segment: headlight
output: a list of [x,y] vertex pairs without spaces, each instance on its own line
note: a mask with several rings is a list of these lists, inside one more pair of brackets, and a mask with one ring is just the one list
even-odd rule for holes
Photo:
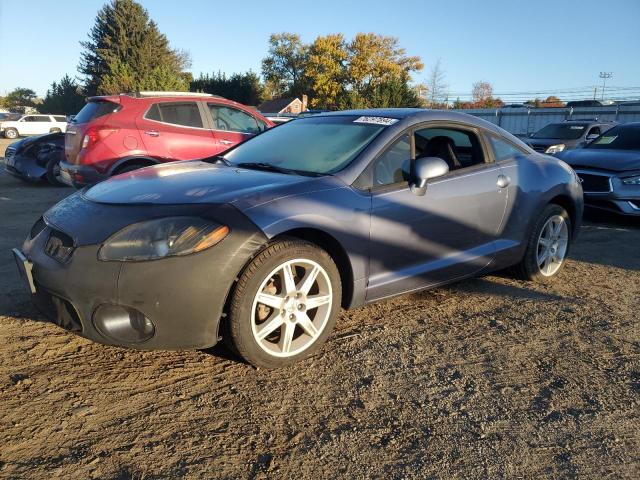
[[622,179],[622,183],[626,185],[640,185],[640,175],[636,175],[636,176],[627,177]]
[[172,256],[186,255],[204,250],[218,243],[228,235],[229,228],[211,221],[195,217],[167,217],[133,224],[112,235],[101,247],[98,254],[99,259],[105,261],[137,261],[157,259]]
[[556,144],[558,145],[553,145],[547,148],[545,152],[547,154],[554,154],[560,152],[562,152],[565,148],[565,144]]

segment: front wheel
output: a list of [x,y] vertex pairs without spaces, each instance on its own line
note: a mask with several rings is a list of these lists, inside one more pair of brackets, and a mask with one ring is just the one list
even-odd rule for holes
[[64,182],[63,182],[61,177],[60,158],[54,155],[47,163],[47,170],[45,176],[47,181],[53,186],[65,186]]
[[515,268],[516,273],[523,279],[546,283],[556,276],[563,266],[570,247],[571,237],[571,221],[567,211],[558,205],[551,204],[546,206],[536,222],[530,234],[523,259]]
[[239,279],[231,300],[226,326],[225,341],[247,361],[256,366],[266,368],[277,368],[291,364],[310,355],[324,343],[334,326],[341,303],[341,282],[337,267],[328,253],[307,242],[296,240],[283,240],[272,244],[252,260]]
[[9,128],[5,130],[4,133],[5,138],[10,139],[15,139],[19,136],[17,130],[13,128]]

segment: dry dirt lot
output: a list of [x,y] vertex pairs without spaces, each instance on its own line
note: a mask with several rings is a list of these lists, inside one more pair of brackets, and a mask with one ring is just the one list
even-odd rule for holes
[[279,371],[254,370],[222,350],[176,352],[136,352],[89,343],[43,321],[19,284],[9,249],[20,244],[36,217],[70,190],[26,184],[0,173],[0,477],[5,478],[348,478],[640,478],[640,226],[637,222],[600,218],[589,220],[559,280],[551,286],[532,285],[502,276],[489,276],[343,313],[324,350],[297,366]]

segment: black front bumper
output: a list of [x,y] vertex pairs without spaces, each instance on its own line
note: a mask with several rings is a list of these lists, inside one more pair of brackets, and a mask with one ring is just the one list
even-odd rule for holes
[[28,181],[36,182],[42,180],[47,171],[46,166],[39,165],[36,158],[30,156],[26,156],[18,154],[14,154],[6,159],[5,170],[12,175]]
[[[243,215],[231,206],[208,207],[217,220],[228,225],[231,231],[227,237],[214,247],[195,254],[141,262],[107,262],[98,260],[98,251],[104,238],[99,242],[76,246],[65,264],[49,256],[44,249],[53,231],[62,231],[52,219],[58,220],[55,214],[46,219],[48,225],[24,242],[22,251],[31,263],[36,292],[32,297],[35,304],[50,320],[64,328],[96,342],[140,349],[182,349],[205,348],[215,345],[219,336],[218,330],[227,297],[237,276],[249,258],[263,246],[267,238]],[[116,305],[134,309],[140,312],[154,324],[154,335],[144,342],[125,342],[115,340],[101,333],[94,324],[94,315],[99,306]],[[171,210],[170,215],[191,206],[137,207],[97,206],[98,210],[105,210],[106,218],[93,220],[112,224],[115,233],[123,223],[139,221],[142,212],[146,218],[158,217],[161,211]],[[67,229],[66,233],[77,241],[86,239]],[[120,218],[109,218],[119,210]],[[91,223],[86,223],[84,228],[91,228]]]
[[92,167],[87,165],[79,165],[71,164],[62,160],[60,163],[60,174],[63,182],[68,185],[79,189],[85,186],[96,184],[107,179],[109,175],[105,174],[102,174]]
[[[583,186],[585,206],[624,215],[635,216],[640,216],[640,186],[636,185],[625,185],[621,176],[608,172],[576,168],[576,172],[583,182]],[[630,175],[624,174],[625,177]]]

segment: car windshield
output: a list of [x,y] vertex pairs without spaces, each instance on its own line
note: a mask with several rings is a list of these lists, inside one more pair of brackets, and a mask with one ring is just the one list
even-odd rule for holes
[[572,140],[579,139],[584,132],[587,126],[586,124],[566,124],[550,124],[544,127],[534,134],[532,138],[541,139],[563,139]]
[[603,134],[588,145],[586,148],[593,149],[635,150],[640,150],[640,125],[627,126],[621,125],[608,130]]
[[314,174],[328,174],[336,172],[344,168],[389,124],[394,123],[398,120],[379,117],[337,116],[312,117],[297,119],[273,128],[237,146],[223,157],[229,164],[242,167],[271,169],[286,172]]

